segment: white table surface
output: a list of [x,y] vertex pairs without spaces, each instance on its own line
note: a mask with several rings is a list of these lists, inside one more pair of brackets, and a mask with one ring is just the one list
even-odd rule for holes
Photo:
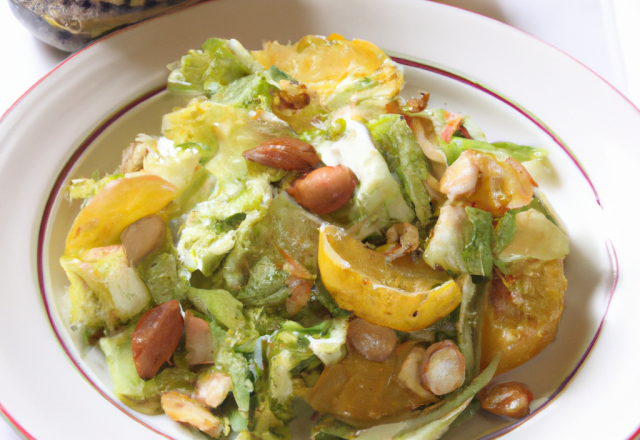
[[[637,24],[640,20],[640,1],[636,0],[439,0],[444,3],[485,15],[520,29],[565,52],[579,61],[599,75],[640,107],[640,29]],[[67,53],[51,47],[34,38],[12,15],[7,0],[0,0],[0,105],[0,117],[43,76],[67,57]],[[22,438],[0,417],[0,440],[14,440]],[[2,401],[2,393],[0,389],[0,405]],[[4,409],[10,413],[11,408]]]

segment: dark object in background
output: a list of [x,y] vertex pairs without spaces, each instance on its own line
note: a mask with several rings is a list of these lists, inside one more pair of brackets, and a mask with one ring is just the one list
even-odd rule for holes
[[90,42],[113,31],[168,11],[180,8],[197,2],[198,0],[20,0],[9,0],[10,8],[19,21],[39,39],[59,49],[70,52],[74,52]]

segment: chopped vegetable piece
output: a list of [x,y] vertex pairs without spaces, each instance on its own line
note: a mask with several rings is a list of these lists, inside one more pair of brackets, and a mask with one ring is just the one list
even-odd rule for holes
[[563,274],[563,259],[549,261],[523,260],[512,267],[510,275],[506,276],[495,268],[492,280],[492,288],[489,295],[482,333],[482,357],[481,368],[487,365],[492,357],[499,352],[503,353],[502,359],[498,367],[497,374],[508,371],[522,364],[542,351],[555,337],[564,306],[564,294],[567,282]]
[[420,261],[413,262],[409,256],[398,259],[388,265],[383,255],[367,248],[335,226],[323,225],[320,231],[319,268],[323,278],[323,283],[341,308],[352,311],[358,316],[372,323],[403,331],[417,330],[429,326],[455,309],[460,301],[460,291],[455,282],[444,272],[436,272]]
[[157,213],[168,205],[176,195],[176,190],[174,186],[160,177],[150,174],[144,174],[125,178],[116,179],[110,182],[96,194],[76,218],[72,226],[66,242],[65,255],[76,256],[81,252],[95,247],[111,245],[116,243],[124,229],[134,222],[149,215]]

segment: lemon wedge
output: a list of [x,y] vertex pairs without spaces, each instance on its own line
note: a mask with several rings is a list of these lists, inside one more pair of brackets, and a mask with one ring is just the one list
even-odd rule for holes
[[332,225],[323,225],[320,229],[318,263],[323,283],[338,305],[371,323],[380,325],[403,331],[412,331],[422,329],[434,323],[454,310],[461,301],[461,290],[446,272],[438,272],[432,269],[420,259],[413,260],[410,254],[387,264],[382,254],[366,247],[359,241],[349,236],[341,229]]
[[93,198],[77,216],[67,238],[65,255],[69,256],[76,255],[85,250],[117,243],[122,232],[128,225],[146,216],[157,213],[173,200],[176,195],[176,188],[170,183],[155,174],[141,174],[133,177],[122,178],[111,181],[100,191]]

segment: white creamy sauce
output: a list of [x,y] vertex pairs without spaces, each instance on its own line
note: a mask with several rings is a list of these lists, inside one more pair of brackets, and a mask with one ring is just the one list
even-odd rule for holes
[[396,221],[411,221],[414,216],[413,212],[403,199],[400,187],[398,183],[391,174],[384,159],[375,146],[368,129],[363,123],[351,119],[345,114],[346,129],[342,137],[335,141],[325,141],[316,147],[323,162],[329,166],[345,165],[351,169],[358,178],[359,184],[356,190],[355,200],[363,214],[372,213],[377,210],[382,209],[387,212],[389,218]]

